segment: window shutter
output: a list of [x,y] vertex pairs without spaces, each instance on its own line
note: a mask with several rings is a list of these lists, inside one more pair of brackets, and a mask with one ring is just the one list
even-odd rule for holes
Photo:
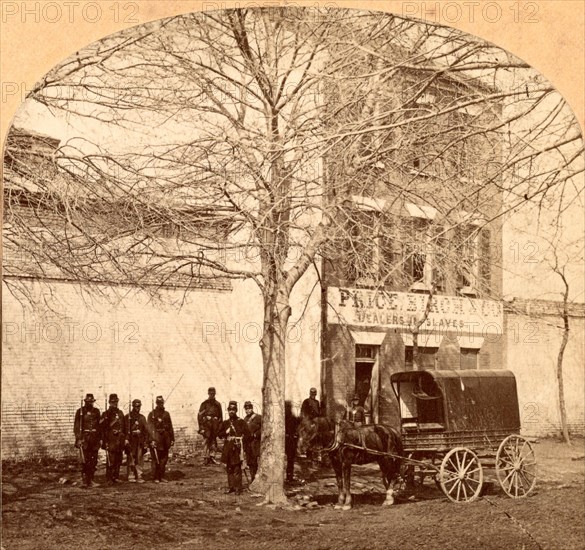
[[486,288],[490,288],[491,282],[491,249],[490,245],[491,237],[491,233],[489,229],[483,229],[480,234],[479,257],[480,255],[480,273],[479,273],[481,282]]

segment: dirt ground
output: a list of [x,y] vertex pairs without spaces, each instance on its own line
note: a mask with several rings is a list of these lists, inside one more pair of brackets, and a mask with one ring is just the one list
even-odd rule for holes
[[[307,476],[308,482],[291,486],[288,493],[293,504],[288,510],[260,504],[262,499],[247,493],[241,496],[224,495],[226,476],[222,466],[202,466],[200,457],[175,455],[169,471],[169,484],[123,484],[86,490],[78,485],[77,464],[63,462],[50,464],[3,464],[2,481],[2,549],[13,550],[67,548],[118,549],[273,548],[277,547],[323,549],[335,548],[378,549],[448,548],[453,549],[585,549],[585,444],[582,438],[569,447],[557,441],[541,440],[534,444],[538,465],[537,489],[528,498],[515,500],[507,497],[496,483],[487,482],[485,494],[472,504],[451,504],[430,479],[420,487],[415,497],[399,501],[391,508],[382,508],[384,497],[378,467],[355,467],[352,482],[354,508],[349,511],[333,510],[337,490],[331,469],[304,467],[296,473]],[[103,483],[103,464],[98,470],[96,480]]]

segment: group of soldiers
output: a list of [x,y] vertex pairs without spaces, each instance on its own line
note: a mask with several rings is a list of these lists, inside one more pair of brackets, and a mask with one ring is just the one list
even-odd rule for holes
[[228,405],[228,418],[224,420],[220,403],[215,399],[216,389],[211,386],[208,390],[208,398],[201,404],[198,415],[199,433],[204,437],[204,464],[216,464],[214,454],[217,450],[217,438],[226,439],[221,454],[221,461],[226,465],[228,484],[227,493],[241,494],[243,490],[242,481],[242,466],[245,461],[250,472],[250,483],[254,480],[257,472],[260,453],[260,442],[262,422],[262,417],[253,411],[253,405],[249,400],[244,403],[245,418],[238,417],[238,407],[236,401],[230,401]]
[[[93,480],[97,465],[99,448],[106,450],[106,482],[111,485],[120,482],[119,476],[124,450],[127,456],[127,477],[130,482],[144,483],[143,474],[144,455],[149,449],[151,454],[152,476],[155,483],[166,482],[165,473],[169,452],[175,441],[171,417],[164,407],[163,396],[156,397],[156,406],[146,418],[141,413],[141,400],[133,399],[131,411],[126,415],[118,408],[119,400],[117,394],[111,394],[108,401],[109,407],[102,415],[96,406],[93,394],[87,394],[82,407],[77,410],[74,423],[75,445],[79,450],[82,463],[82,476],[84,486],[91,487],[99,485]],[[202,402],[198,413],[199,433],[204,437],[204,464],[216,464],[217,438],[225,440],[221,454],[221,461],[226,467],[228,483],[227,493],[242,494],[242,472],[250,472],[249,484],[255,479],[258,468],[262,422],[262,416],[254,412],[253,404],[249,401],[244,402],[245,418],[238,417],[238,403],[230,400],[227,410],[228,418],[224,420],[221,405],[216,399],[216,390],[211,386],[208,390],[208,398]],[[292,482],[296,450],[298,419],[292,412],[292,405],[288,400],[285,404],[285,451],[287,459],[286,476],[288,482]],[[320,403],[316,398],[317,390],[311,387],[309,398],[304,400],[301,409],[301,417],[312,419],[321,415]]]
[[74,424],[75,446],[79,449],[82,466],[82,480],[86,487],[98,486],[94,479],[100,448],[106,451],[106,483],[111,485],[120,482],[119,476],[124,450],[127,455],[127,477],[130,482],[144,483],[143,472],[144,454],[150,448],[153,480],[156,483],[168,481],[164,477],[170,448],[175,444],[174,433],[171,417],[164,407],[164,398],[160,396],[156,397],[156,406],[149,414],[147,419],[140,413],[142,402],[138,399],[133,400],[131,411],[126,415],[118,408],[119,400],[117,394],[110,394],[106,411],[101,414],[98,408],[94,406],[95,400],[93,394],[89,393],[85,396],[83,405],[76,412]]

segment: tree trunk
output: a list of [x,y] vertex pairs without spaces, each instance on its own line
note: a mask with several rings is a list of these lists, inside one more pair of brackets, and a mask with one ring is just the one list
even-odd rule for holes
[[434,281],[432,282],[424,313],[421,319],[416,323],[411,332],[413,341],[412,350],[413,360],[413,370],[420,370],[419,356],[420,352],[418,342],[418,337],[420,332],[420,328],[426,321],[431,311],[436,286]]
[[285,456],[285,396],[286,366],[285,357],[287,324],[291,312],[288,302],[288,297],[280,292],[280,299],[265,305],[264,333],[260,343],[263,359],[263,393],[261,454],[256,478],[251,487],[252,492],[265,494],[265,503],[281,504],[288,502],[284,490]]
[[564,393],[563,370],[563,362],[564,352],[568,341],[570,328],[569,324],[568,307],[567,303],[568,295],[567,291],[564,296],[562,317],[563,316],[564,327],[561,344],[558,355],[556,372],[558,388],[559,408],[560,412],[561,426],[564,440],[567,444],[571,445],[567,422],[566,406]]

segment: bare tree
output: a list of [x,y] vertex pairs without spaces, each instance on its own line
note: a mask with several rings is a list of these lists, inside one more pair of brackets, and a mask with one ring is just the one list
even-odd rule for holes
[[[263,298],[263,408],[262,457],[255,487],[273,502],[283,502],[284,450],[285,357],[291,293],[300,278],[319,261],[341,264],[360,284],[378,289],[388,285],[406,289],[423,276],[437,281],[440,292],[472,285],[491,293],[487,259],[473,250],[483,229],[499,231],[503,216],[529,201],[538,201],[582,171],[580,131],[550,84],[536,79],[530,67],[494,47],[448,28],[400,19],[390,14],[351,11],[277,8],[272,10],[230,10],[175,17],[116,34],[79,52],[54,69],[34,87],[24,107],[41,104],[72,124],[85,120],[86,132],[61,144],[48,171],[32,169],[23,158],[31,154],[15,131],[9,135],[5,155],[7,182],[5,247],[25,254],[35,276],[55,276],[98,289],[100,282],[115,280],[155,290],[170,281],[181,282],[186,292],[198,282],[220,278],[254,279]],[[21,264],[7,262],[5,270],[10,291],[22,294]],[[420,225],[400,223],[402,208],[413,202],[423,207]],[[256,249],[258,261],[225,261],[221,252]],[[421,272],[421,257],[434,256],[435,273]],[[384,206],[363,208],[359,200],[374,201],[384,196]]]
[[570,309],[572,301],[570,283],[571,277],[568,271],[571,265],[583,265],[584,258],[584,250],[583,235],[571,243],[564,243],[557,238],[549,242],[550,246],[548,256],[547,263],[553,273],[559,277],[562,282],[562,299],[559,312],[562,322],[562,335],[556,363],[556,373],[558,396],[559,413],[561,424],[561,432],[566,443],[571,445],[571,441],[568,426],[564,384],[563,364],[565,352],[570,336]]

